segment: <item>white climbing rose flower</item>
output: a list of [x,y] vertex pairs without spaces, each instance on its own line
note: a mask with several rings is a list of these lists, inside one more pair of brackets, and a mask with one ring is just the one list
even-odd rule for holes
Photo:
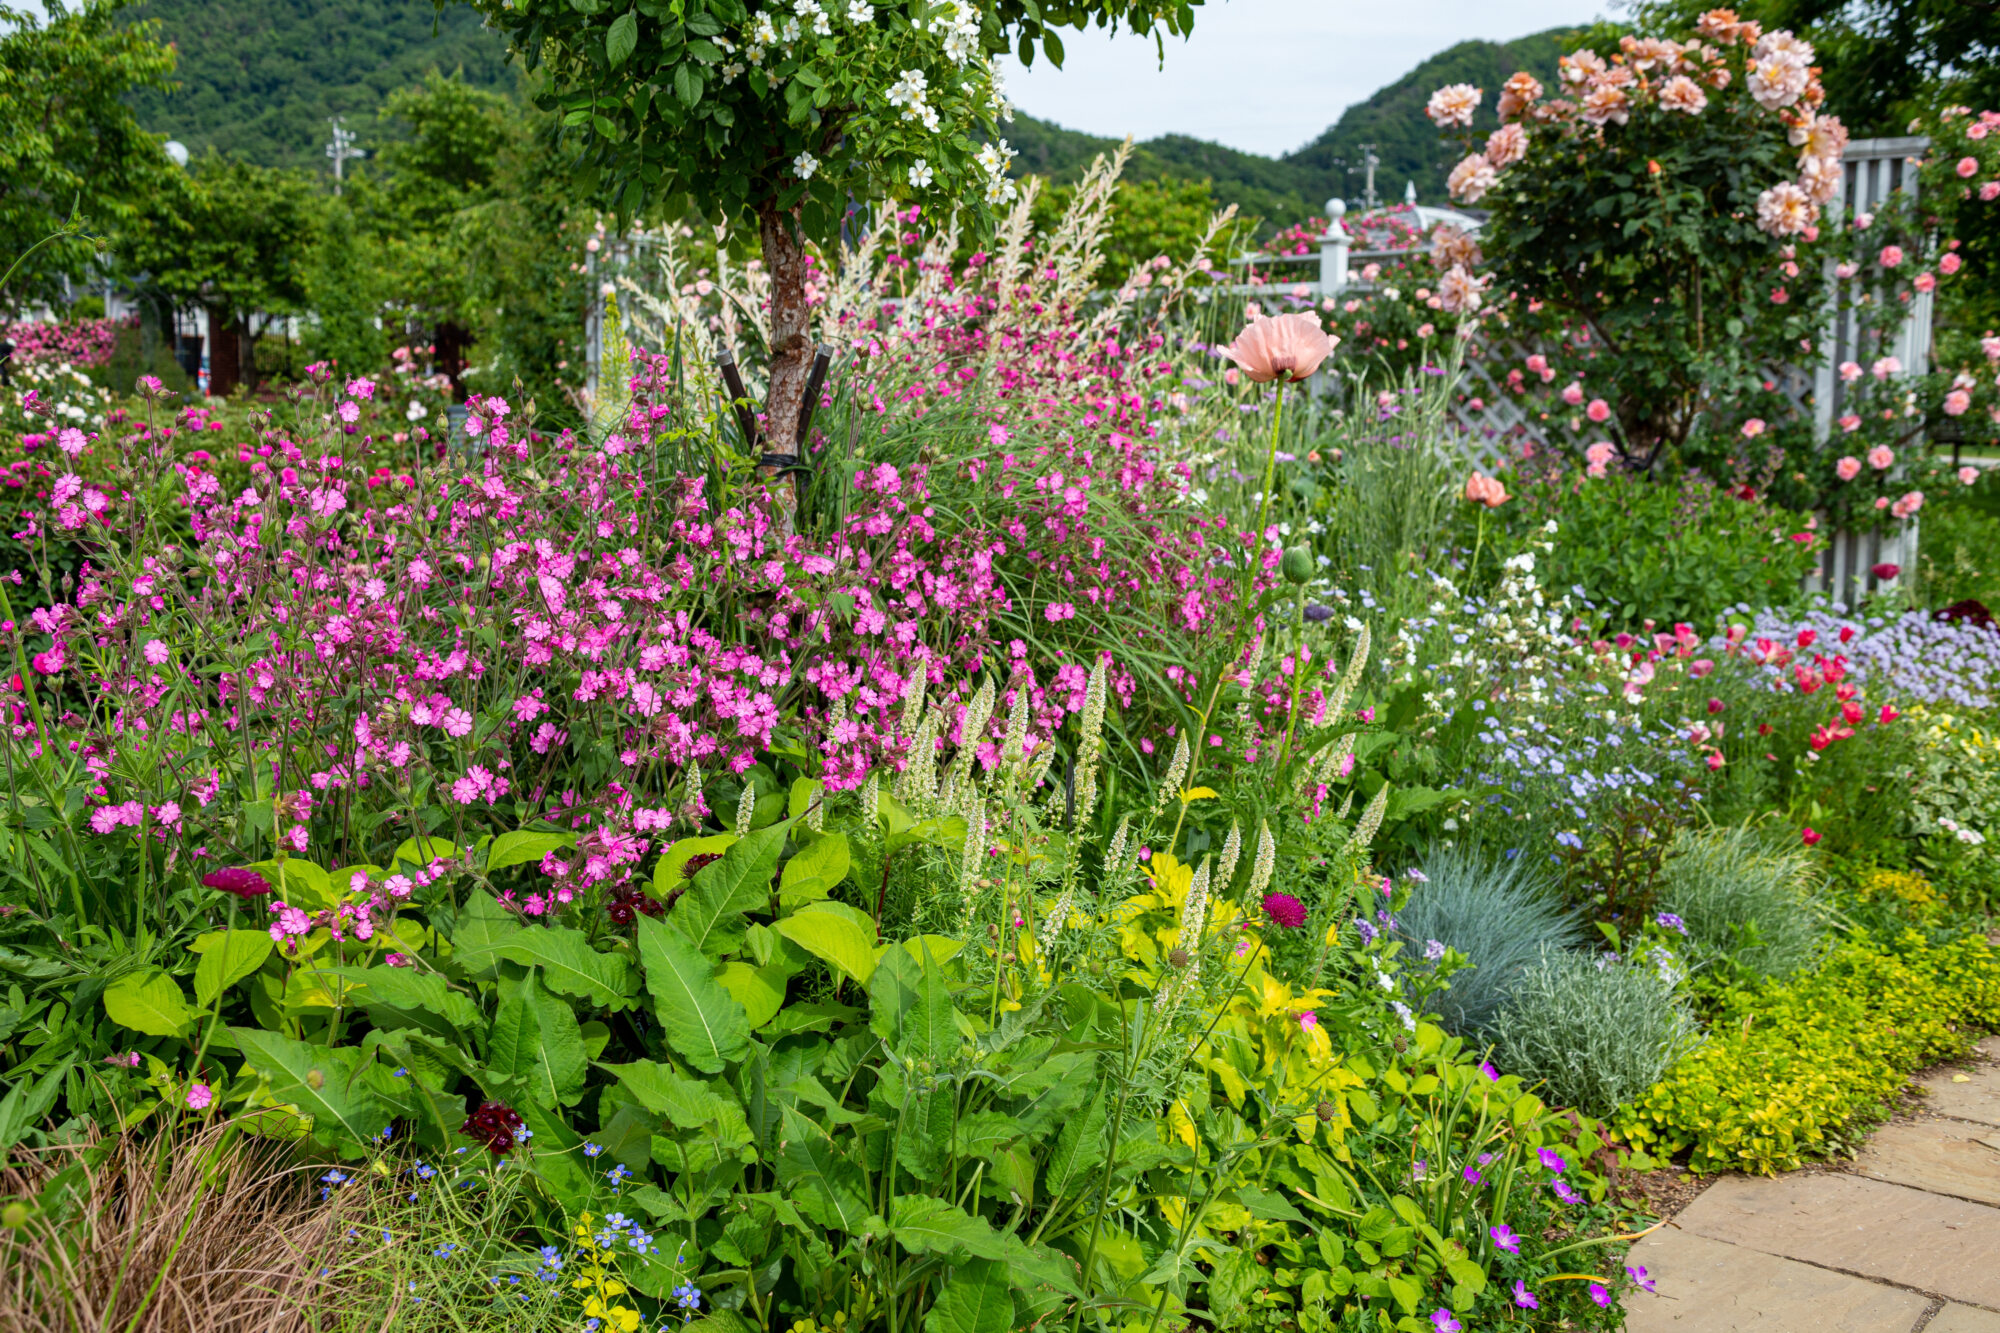
[[933,182],[933,171],[926,159],[919,158],[911,168],[908,174],[909,183],[912,188],[921,189],[928,188]]

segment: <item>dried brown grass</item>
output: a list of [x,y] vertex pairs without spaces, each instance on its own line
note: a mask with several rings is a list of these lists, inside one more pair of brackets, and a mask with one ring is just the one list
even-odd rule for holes
[[322,1168],[301,1160],[288,1147],[218,1125],[193,1133],[106,1136],[82,1145],[16,1154],[14,1166],[0,1173],[0,1199],[30,1204],[27,1224],[0,1229],[0,1329],[15,1333],[320,1333],[331,1325],[326,1312],[349,1303],[338,1299],[342,1270],[338,1244],[354,1206],[339,1195],[331,1204],[318,1203],[313,1180]]

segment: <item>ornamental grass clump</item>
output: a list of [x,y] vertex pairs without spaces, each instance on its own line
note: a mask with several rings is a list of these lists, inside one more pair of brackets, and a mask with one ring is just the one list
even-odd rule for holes
[[1546,1098],[1603,1117],[1648,1091],[1699,1041],[1694,1016],[1674,996],[1672,984],[1654,967],[1581,952],[1550,951],[1521,975],[1497,1021],[1493,1060],[1502,1069],[1545,1084]]
[[1548,950],[1576,947],[1583,937],[1578,915],[1563,905],[1551,884],[1519,858],[1492,862],[1478,850],[1461,844],[1431,848],[1421,859],[1427,882],[1418,884],[1398,917],[1397,934],[1412,951],[1428,951],[1433,942],[1457,950],[1470,964],[1451,975],[1448,988],[1431,997],[1430,1005],[1448,1031],[1463,1037],[1477,1037],[1490,1031],[1511,990]]
[[1724,963],[1756,979],[1783,979],[1811,964],[1822,932],[1823,912],[1813,896],[1815,877],[1809,855],[1802,846],[1771,847],[1752,829],[1736,827],[1681,831],[1663,868],[1659,904],[1682,922],[1698,963]]

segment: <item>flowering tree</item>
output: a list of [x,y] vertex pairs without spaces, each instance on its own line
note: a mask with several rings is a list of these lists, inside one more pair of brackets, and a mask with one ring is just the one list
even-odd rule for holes
[[[1703,16],[1687,39],[1625,37],[1609,57],[1586,48],[1563,58],[1555,96],[1526,72],[1510,78],[1498,98],[1502,125],[1449,176],[1453,198],[1493,210],[1479,239],[1490,271],[1475,279],[1469,266],[1453,265],[1439,282],[1444,309],[1475,306],[1486,288],[1515,297],[1589,367],[1588,381],[1562,385],[1569,406],[1591,403],[1588,419],[1616,436],[1633,465],[1648,468],[1666,452],[1678,453],[1700,423],[1767,385],[1771,371],[1815,336],[1822,274],[1796,257],[1796,246],[1817,239],[1819,210],[1836,192],[1845,131],[1836,119],[1818,114],[1824,93],[1813,72],[1811,46],[1718,9]],[[1441,128],[1468,129],[1482,94],[1468,85],[1438,90],[1426,110]],[[1781,265],[1786,281],[1774,291],[1769,275]]]
[[775,451],[791,452],[810,359],[805,237],[833,237],[854,201],[900,198],[952,212],[964,202],[1005,203],[1016,189],[1006,174],[1011,151],[996,131],[1011,112],[993,57],[1017,41],[1026,60],[1038,42],[1052,60],[1062,58],[1054,27],[1124,22],[1139,33],[1190,31],[1193,9],[1177,0],[1085,0],[1046,8],[1019,0],[896,0],[802,0],[758,6],[738,0],[631,0],[475,0],[531,70],[546,67],[552,90],[546,97],[575,143],[580,183],[625,215],[693,212],[710,219],[755,222],[771,277],[768,435]]

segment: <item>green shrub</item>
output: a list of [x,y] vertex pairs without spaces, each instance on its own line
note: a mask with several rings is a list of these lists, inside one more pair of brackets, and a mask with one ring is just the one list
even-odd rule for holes
[[1817,559],[1811,546],[1791,539],[1806,530],[1806,517],[1767,503],[1743,501],[1692,472],[1677,487],[1615,474],[1595,480],[1571,473],[1524,487],[1518,512],[1506,515],[1512,523],[1528,525],[1528,540],[1540,541],[1539,529],[1548,518],[1558,521],[1560,534],[1542,566],[1545,585],[1564,591],[1578,586],[1594,606],[1599,628],[1639,630],[1644,620],[1710,625],[1718,612],[1740,603],[1762,607],[1785,606],[1797,600],[1800,580]]
[[1683,920],[1697,961],[1740,971],[1753,979],[1783,979],[1810,964],[1821,933],[1822,911],[1810,895],[1815,872],[1803,847],[1774,849],[1764,844],[1756,832],[1743,826],[1682,831],[1664,868],[1661,907]]
[[1563,949],[1583,941],[1578,916],[1564,908],[1551,885],[1534,875],[1522,857],[1492,865],[1479,852],[1460,846],[1435,848],[1422,859],[1427,882],[1416,889],[1398,916],[1398,934],[1415,953],[1434,939],[1466,956],[1470,966],[1451,975],[1447,989],[1431,997],[1430,1004],[1447,1030],[1458,1036],[1477,1037],[1490,1029],[1514,982],[1550,948]]
[[1731,994],[1712,1026],[1710,1041],[1613,1122],[1623,1138],[1655,1157],[1687,1155],[1692,1170],[1774,1173],[1847,1148],[1846,1127],[1870,1114],[1902,1085],[1907,1072],[1964,1052],[1968,1029],[2000,1024],[2000,954],[1976,935],[1938,944],[1909,929],[1889,944],[1862,932],[1834,951],[1816,970],[1782,984]]
[[1694,1018],[1674,996],[1671,982],[1650,966],[1613,962],[1600,956],[1571,951],[1551,951],[1521,975],[1497,1021],[1494,1060],[1505,1071],[1547,1083],[1546,1098],[1601,1117],[1650,1089],[1698,1038]]

